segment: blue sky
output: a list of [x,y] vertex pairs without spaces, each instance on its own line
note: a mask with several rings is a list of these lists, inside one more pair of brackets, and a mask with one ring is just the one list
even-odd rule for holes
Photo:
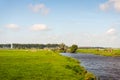
[[120,1],[118,0],[0,0],[0,43],[46,43],[44,44],[51,43],[64,43],[68,45],[77,44],[80,46],[93,46],[114,47],[120,47],[120,5]]

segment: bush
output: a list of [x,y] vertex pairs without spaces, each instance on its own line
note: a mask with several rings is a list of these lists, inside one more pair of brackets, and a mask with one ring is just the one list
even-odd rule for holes
[[70,52],[73,53],[75,53],[78,48],[78,46],[76,45],[72,45],[70,48]]

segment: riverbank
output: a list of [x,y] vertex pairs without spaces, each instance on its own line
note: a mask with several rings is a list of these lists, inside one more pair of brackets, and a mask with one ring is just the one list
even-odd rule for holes
[[78,48],[77,53],[81,53],[92,54],[106,56],[114,56],[112,57],[116,56],[120,56],[120,49],[112,49],[111,51],[102,49],[97,50],[99,49],[79,49]]
[[95,80],[95,76],[92,74],[86,71],[83,67],[79,65],[79,61],[76,60],[71,58],[62,56],[59,54],[51,51],[43,50],[0,50],[0,79],[3,80]]
[[84,68],[91,72],[95,74],[96,76],[97,78],[98,76],[98,80],[119,80],[120,78],[120,57],[112,57],[102,56],[90,54],[86,54],[78,53],[80,54],[66,53],[62,53],[62,55],[74,58],[80,61],[82,66],[86,67]]

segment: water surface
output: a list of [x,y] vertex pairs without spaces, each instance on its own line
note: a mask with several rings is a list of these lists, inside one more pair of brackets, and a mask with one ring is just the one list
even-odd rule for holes
[[98,77],[101,79],[99,80],[120,80],[120,57],[108,57],[96,55],[90,54],[77,54],[65,53],[61,53],[62,55],[72,57],[79,60],[80,61],[82,66],[83,66],[89,71],[93,73]]

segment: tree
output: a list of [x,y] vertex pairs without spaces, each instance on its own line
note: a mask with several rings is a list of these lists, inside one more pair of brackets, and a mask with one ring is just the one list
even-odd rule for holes
[[59,45],[60,51],[61,52],[66,52],[67,46],[63,43]]
[[74,44],[74,46],[73,44],[70,48],[70,52],[72,53],[75,53],[78,48],[78,46]]

